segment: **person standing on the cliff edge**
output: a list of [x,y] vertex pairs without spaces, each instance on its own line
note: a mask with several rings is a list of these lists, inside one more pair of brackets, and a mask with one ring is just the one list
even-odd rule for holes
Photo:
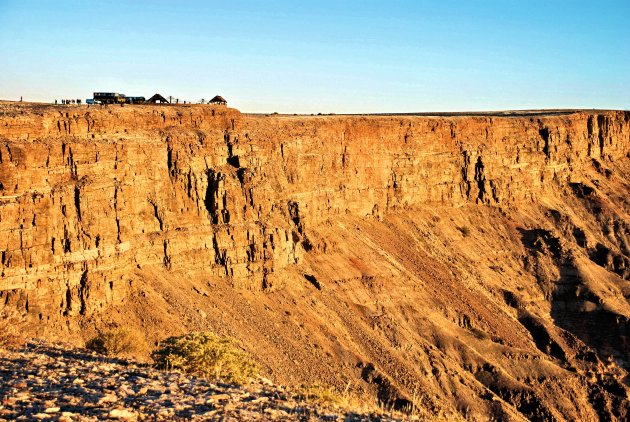
[[21,95],[20,100],[21,103],[23,99],[23,98]]

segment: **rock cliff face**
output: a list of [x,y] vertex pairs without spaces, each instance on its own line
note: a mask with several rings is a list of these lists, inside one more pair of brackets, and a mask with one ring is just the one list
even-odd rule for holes
[[229,333],[241,339],[280,382],[327,382],[374,394],[381,401],[397,407],[418,406],[436,414],[515,419],[626,418],[629,410],[627,365],[630,360],[630,243],[630,112],[574,112],[509,116],[247,116],[227,107],[188,106],[86,108],[4,104],[0,117],[0,308],[24,316],[25,329],[49,338],[64,334],[79,341],[104,324],[134,324],[156,340],[171,332],[202,328]]

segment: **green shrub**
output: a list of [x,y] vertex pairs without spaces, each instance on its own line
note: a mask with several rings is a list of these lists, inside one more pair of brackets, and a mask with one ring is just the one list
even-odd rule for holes
[[147,345],[143,335],[135,330],[120,327],[102,332],[90,340],[86,344],[86,348],[110,356],[115,356],[126,355],[128,356],[146,353],[147,349]]
[[171,337],[160,343],[159,348],[151,354],[157,368],[164,369],[176,369],[210,378],[220,379],[232,383],[241,384],[258,374],[258,367],[246,352],[237,347],[233,339],[207,332],[195,332],[177,337]]

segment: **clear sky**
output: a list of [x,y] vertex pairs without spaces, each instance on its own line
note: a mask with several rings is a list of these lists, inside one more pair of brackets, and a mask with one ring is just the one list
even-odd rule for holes
[[89,98],[94,91],[109,91],[148,97],[157,92],[193,102],[219,94],[241,111],[307,113],[450,111],[543,108],[603,108],[630,109],[630,0],[432,0],[334,0],[201,1],[87,0],[0,0],[0,98],[50,101],[62,98]]

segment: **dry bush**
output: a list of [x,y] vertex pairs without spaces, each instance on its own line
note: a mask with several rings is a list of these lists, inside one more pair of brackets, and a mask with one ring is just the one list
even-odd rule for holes
[[146,341],[143,335],[137,331],[122,327],[118,327],[100,333],[86,343],[86,348],[110,356],[134,356],[140,354],[146,353],[147,349]]
[[375,396],[367,395],[363,393],[359,395],[355,392],[351,392],[351,384],[350,381],[342,392],[333,386],[318,383],[307,385],[302,385],[297,389],[296,399],[323,406],[330,406],[348,411],[355,411],[367,413],[379,413],[383,410]]
[[339,406],[344,404],[345,401],[342,395],[337,391],[335,387],[316,383],[309,385],[303,385],[299,387],[297,398],[311,403],[327,405],[335,405]]
[[458,229],[462,234],[464,237],[468,237],[471,233],[471,229],[467,226],[463,226],[461,227],[457,227],[457,231]]
[[491,338],[491,337],[489,334],[482,330],[474,327],[473,326],[470,330],[474,336],[478,339],[483,340],[487,340]]
[[150,354],[159,369],[176,369],[210,378],[220,379],[229,382],[239,384],[245,383],[248,379],[257,375],[259,370],[257,366],[246,352],[237,347],[233,339],[207,332],[195,332],[177,337],[171,337],[160,343],[159,348]]

